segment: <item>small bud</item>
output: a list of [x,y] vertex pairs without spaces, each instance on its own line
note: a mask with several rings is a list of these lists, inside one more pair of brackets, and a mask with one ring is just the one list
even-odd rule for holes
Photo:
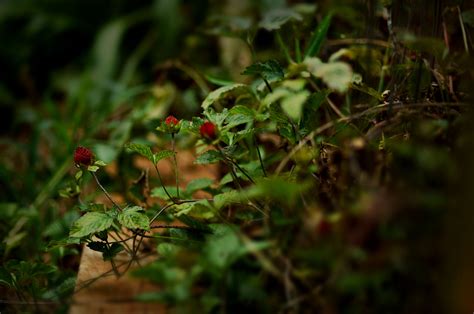
[[199,130],[202,137],[209,140],[215,140],[217,137],[217,129],[215,125],[211,122],[207,121],[201,125],[200,130]]
[[158,130],[165,133],[172,133],[170,134],[178,133],[181,127],[181,125],[180,120],[171,115],[169,115],[161,124],[157,129]]
[[80,146],[78,147],[77,147],[74,153],[74,161],[76,165],[81,166],[81,165],[88,166],[92,165],[93,163],[94,156],[91,150],[87,148]]

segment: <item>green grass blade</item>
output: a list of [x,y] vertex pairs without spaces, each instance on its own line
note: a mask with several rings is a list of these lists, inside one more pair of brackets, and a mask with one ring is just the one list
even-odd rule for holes
[[308,47],[306,50],[304,57],[310,57],[318,54],[320,50],[322,43],[326,38],[327,34],[331,21],[332,17],[332,13],[328,13],[322,21],[317,27],[313,35],[310,40]]

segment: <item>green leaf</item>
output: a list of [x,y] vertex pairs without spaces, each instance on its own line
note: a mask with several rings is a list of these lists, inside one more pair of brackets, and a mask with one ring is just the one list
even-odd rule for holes
[[[152,197],[156,197],[161,199],[168,200],[169,198],[164,189],[161,185],[160,187],[156,187],[151,190],[151,195]],[[166,186],[166,188],[171,197],[177,197],[177,193],[176,188],[175,186]]]
[[90,241],[87,245],[91,250],[100,252],[102,253],[106,251],[107,250],[107,246],[105,242],[95,241],[91,242]]
[[323,90],[310,95],[303,108],[302,120],[301,118],[300,123],[300,127],[299,129],[301,136],[305,136],[317,127],[319,126],[319,118],[318,111],[321,106],[326,100],[327,95],[327,91]]
[[138,153],[149,160],[153,162],[153,154],[150,147],[146,145],[142,144],[134,143],[129,143],[125,145],[125,148],[129,150],[130,151]]
[[163,150],[159,152],[152,155],[152,160],[155,164],[159,162],[160,160],[171,157],[175,155],[175,152],[174,152],[170,150]]
[[94,165],[102,167],[107,165],[104,161],[100,160],[96,160],[94,163]]
[[237,191],[233,190],[230,191],[226,192],[225,192],[214,196],[214,205],[216,209],[220,209],[232,203],[237,203],[242,199],[242,195],[240,195]]
[[88,212],[83,216],[76,220],[73,225],[70,232],[70,237],[74,237],[79,238],[87,236],[110,228],[113,222],[113,218],[106,213],[96,212]]
[[322,79],[325,84],[332,89],[342,93],[346,91],[350,85],[353,77],[353,73],[352,69],[349,64],[343,62],[335,61],[337,62],[323,63],[319,58],[307,58],[304,62],[308,67],[308,71],[317,77]]
[[75,178],[77,182],[81,177],[82,177],[83,173],[82,169],[81,171],[80,169],[75,175]]
[[214,210],[210,207],[207,200],[199,200],[201,201],[184,203],[172,206],[172,208],[176,217],[179,217],[183,215],[188,215],[205,219],[209,219],[215,216]]
[[181,248],[177,245],[172,243],[159,243],[157,247],[157,251],[160,257],[164,257],[165,258],[174,256],[179,250]]
[[281,102],[281,106],[284,112],[291,118],[296,121],[300,120],[303,109],[303,106],[310,94],[310,91],[304,90],[299,92],[295,93],[284,98]]
[[91,172],[96,172],[99,168],[98,166],[90,165],[92,166],[88,166],[87,170]]
[[126,207],[123,211],[119,213],[117,218],[120,224],[130,229],[139,229],[148,230],[150,229],[148,216],[142,212],[143,208],[139,206],[135,206],[131,207]]
[[104,253],[103,251],[103,257],[104,261],[111,260],[119,253],[125,249],[123,245],[119,243],[112,243],[109,248],[108,247]]
[[326,38],[329,27],[331,23],[332,15],[333,14],[329,14],[325,16],[325,17],[317,27],[313,35],[310,40],[308,47],[304,55],[305,58],[314,56],[318,54],[321,48],[321,46],[323,42]]
[[195,161],[196,164],[208,164],[215,163],[221,160],[223,160],[223,158],[220,152],[216,150],[209,150],[203,153],[204,154],[199,155]]
[[213,180],[208,178],[200,178],[192,180],[188,183],[186,188],[186,192],[190,194],[194,193],[196,191],[204,189],[210,186],[213,182]]
[[204,256],[211,267],[209,268],[214,271],[220,271],[225,268],[231,264],[238,258],[241,242],[238,237],[235,231],[230,228],[222,228],[221,227],[222,231],[213,235],[209,237],[203,249]]
[[205,74],[205,78],[211,83],[218,86],[225,86],[234,84],[234,82],[229,80],[227,80],[220,78],[214,76],[209,74]]
[[283,69],[279,63],[275,60],[272,59],[264,62],[257,62],[247,67],[242,73],[244,75],[260,75],[264,79],[269,81],[276,80],[280,80],[284,77],[284,73]]
[[269,31],[277,30],[287,23],[291,21],[300,21],[304,18],[300,14],[293,10],[289,8],[280,8],[271,10],[266,13],[263,18],[258,25],[261,28],[263,28]]
[[355,90],[357,90],[373,97],[380,101],[384,100],[380,93],[376,90],[372,88],[361,82],[362,83],[358,83],[352,82],[350,85],[351,88]]
[[462,14],[463,22],[473,28],[474,28],[474,9],[473,9],[462,12]]
[[249,86],[244,84],[232,84],[234,85],[229,85],[221,87],[211,92],[206,98],[201,105],[204,110],[206,110],[214,104],[215,102],[223,100],[229,97],[237,98],[243,96],[250,96],[253,100],[255,97],[253,93]]
[[183,214],[176,218],[188,226],[194,229],[203,231],[207,232],[211,232],[211,230],[207,224],[205,224],[198,220],[192,217],[185,214]]
[[256,184],[243,192],[244,196],[251,198],[256,198],[269,197],[284,204],[291,205],[295,202],[302,192],[306,191],[310,186],[308,183],[294,182],[289,182],[288,180],[281,177],[276,177],[272,178],[266,178],[258,180]]

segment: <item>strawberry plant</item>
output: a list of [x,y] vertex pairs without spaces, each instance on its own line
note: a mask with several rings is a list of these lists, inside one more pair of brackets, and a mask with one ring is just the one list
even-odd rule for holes
[[[15,301],[7,310],[40,312],[51,304],[66,312],[76,291],[87,288],[74,282],[79,252],[85,249],[99,252],[117,278],[128,275],[156,284],[156,290],[127,297],[142,302],[160,302],[171,311],[187,313],[361,313],[443,313],[445,308],[469,309],[468,298],[458,292],[467,286],[454,248],[469,248],[470,234],[455,227],[470,220],[469,196],[459,195],[470,179],[470,98],[472,10],[460,5],[434,4],[426,11],[419,1],[412,3],[417,9],[388,1],[364,4],[358,2],[313,4],[297,1],[255,1],[232,9],[233,15],[222,14],[228,10],[224,4],[157,0],[153,5],[122,3],[119,17],[111,13],[98,32],[90,56],[77,57],[94,65],[82,74],[55,78],[54,83],[63,89],[44,92],[45,112],[29,108],[19,122],[18,140],[30,136],[36,144],[28,152],[16,153],[15,139],[8,142],[0,175],[5,202],[0,202],[1,233],[4,239],[1,246],[0,293]],[[19,39],[26,40],[37,30],[49,33],[38,17]],[[36,95],[26,67],[19,76],[31,95]],[[78,21],[58,18],[53,24],[66,29]],[[0,83],[0,102],[11,92]],[[434,27],[424,28],[424,21],[431,21]]]

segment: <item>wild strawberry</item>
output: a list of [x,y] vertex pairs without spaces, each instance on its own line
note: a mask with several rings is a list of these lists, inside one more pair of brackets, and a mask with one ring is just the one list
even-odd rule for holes
[[179,120],[172,115],[170,115],[165,119],[165,123],[168,127],[172,127],[178,125],[179,121]]
[[199,130],[202,137],[209,140],[215,140],[217,137],[217,129],[215,125],[211,122],[207,121],[201,125],[200,130]]
[[92,165],[94,157],[94,156],[91,150],[87,148],[80,146],[78,147],[77,147],[74,153],[74,161],[76,165],[83,165],[87,166]]
[[161,123],[161,125],[158,129],[166,133],[172,133],[172,134],[180,132],[179,131],[181,126],[180,121],[172,115],[169,115],[165,120],[165,121]]

